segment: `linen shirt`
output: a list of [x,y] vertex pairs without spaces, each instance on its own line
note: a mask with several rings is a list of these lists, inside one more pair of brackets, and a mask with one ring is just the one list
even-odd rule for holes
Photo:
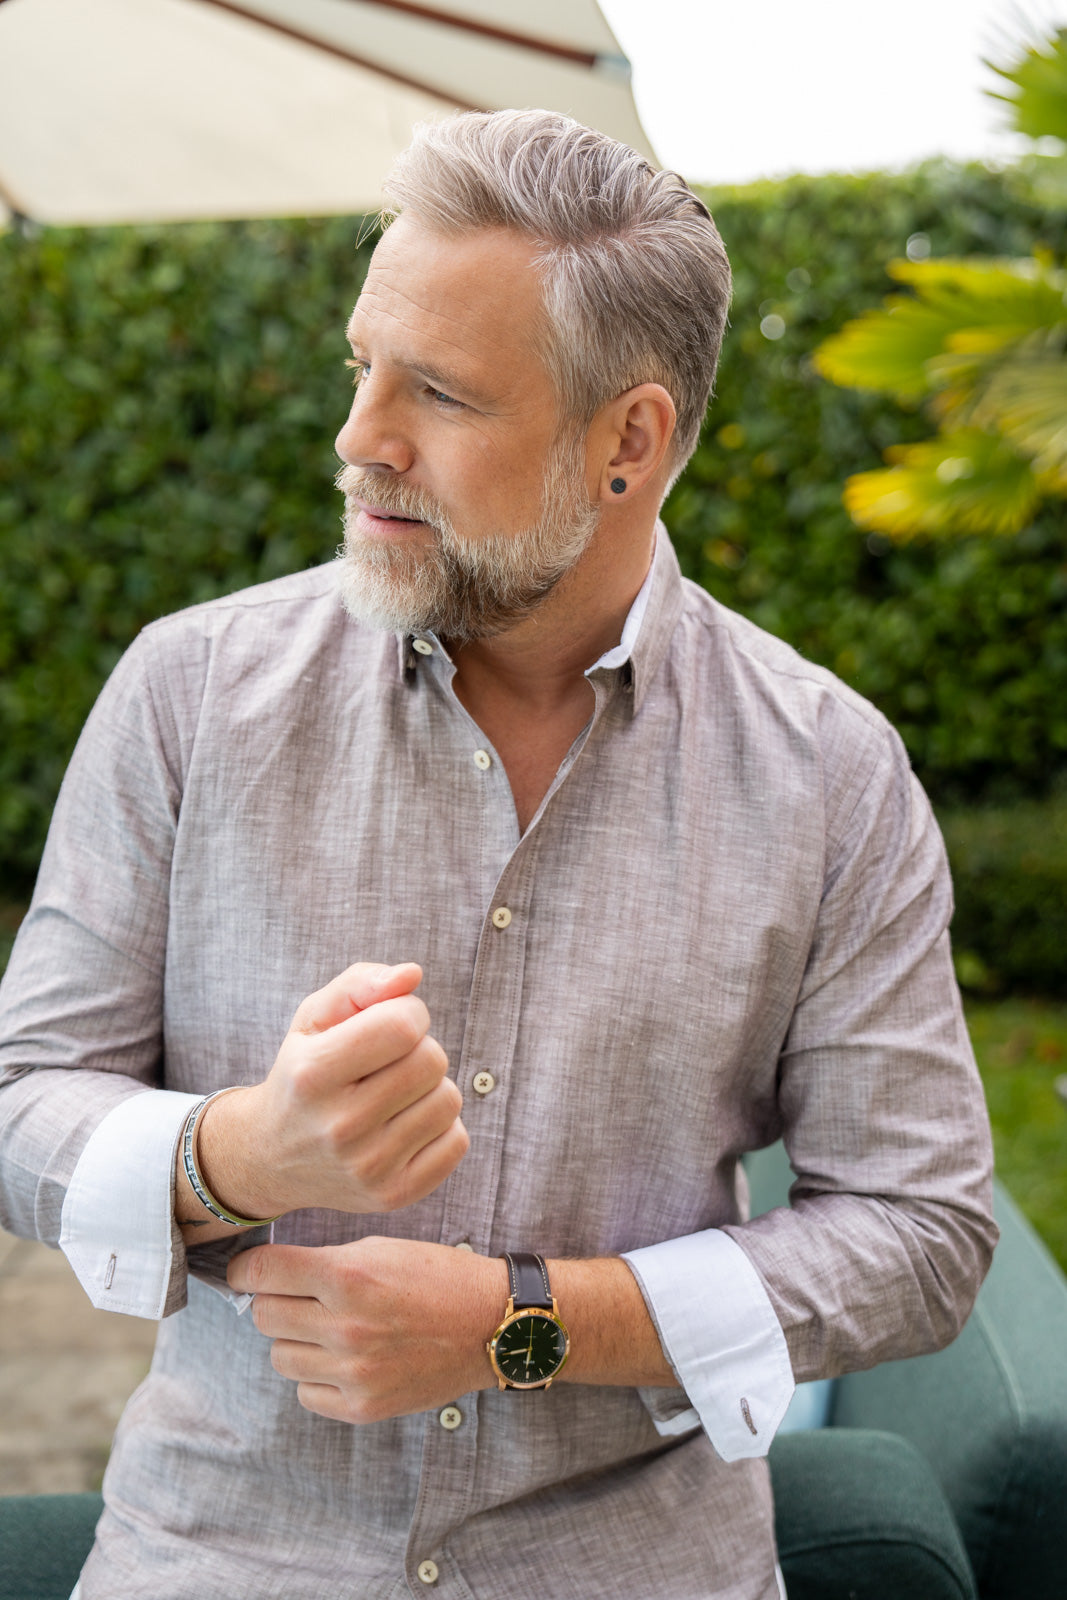
[[[194,1277],[169,1216],[173,1135],[152,1196],[129,1195],[129,1244],[80,1262],[100,1304],[137,1298],[154,1269],[136,1241],[171,1231],[157,1310],[167,1310],[152,1371],[122,1419],[105,1485],[107,1508],[80,1589],[84,1598],[208,1594],[389,1597],[434,1592],[487,1600],[518,1581],[552,1595],[756,1599],[777,1593],[765,1450],[796,1378],[816,1377],[942,1344],[966,1315],[991,1252],[988,1128],[948,961],[950,895],[940,838],[895,734],[858,696],[683,581],[663,533],[637,640],[589,669],[596,710],[521,838],[504,768],[451,689],[453,667],[437,640],[396,640],[348,620],[327,567],[197,608],[146,629],[109,682],[70,765],[34,899],[3,990],[5,1225],[50,1239],[79,1230],[63,1203],[76,1166],[91,1193],[94,1133],[179,1125],[189,1096],[264,1077],[298,1001],[356,959],[419,960],[433,1025],[463,1092],[472,1148],[455,1173],[425,1201],[388,1217],[297,1211],[274,1226],[276,1240],[321,1245],[373,1233],[570,1256],[626,1252],[686,1393],[557,1384],[547,1393],[459,1395],[460,1426],[446,1429],[436,1413],[357,1428],[304,1413],[269,1363],[269,1341]],[[746,1223],[739,1156],[784,1134],[797,1175],[792,1207]],[[208,1280],[260,1233],[191,1251],[188,1262]]]

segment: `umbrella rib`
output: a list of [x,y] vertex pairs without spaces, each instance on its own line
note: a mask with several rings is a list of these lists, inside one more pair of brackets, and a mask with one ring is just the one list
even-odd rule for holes
[[367,69],[402,85],[442,101],[451,106],[470,111],[487,109],[462,100],[447,90],[395,70],[340,46],[330,43],[287,24],[267,17],[233,0],[200,0],[201,4],[211,5],[300,42],[340,60]]
[[374,5],[418,18],[439,23],[501,42],[569,61],[590,69],[595,68],[600,58],[597,53],[496,26],[441,10],[437,7],[415,3],[411,0],[356,0],[356,3]]
[[1,177],[0,179],[0,205],[5,207],[16,225],[22,222],[30,222],[31,219],[19,200],[13,194]]

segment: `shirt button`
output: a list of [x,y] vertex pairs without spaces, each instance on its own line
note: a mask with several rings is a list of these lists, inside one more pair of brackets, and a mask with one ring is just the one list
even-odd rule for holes
[[413,638],[413,647],[416,652],[425,656],[432,655],[434,650],[433,644],[427,640],[420,638]]
[[477,768],[483,771],[488,770],[492,763],[492,758],[486,750],[482,749],[477,749],[473,755],[473,761]]
[[468,1240],[459,1241],[455,1246],[456,1249],[473,1253],[473,1247]]
[[491,920],[494,926],[498,929],[504,929],[508,927],[512,919],[512,914],[509,908],[505,906],[500,906],[495,909],[492,914]]
[[492,1073],[484,1070],[475,1075],[472,1081],[472,1087],[479,1096],[486,1096],[495,1088],[496,1080]]
[[435,1562],[428,1559],[420,1563],[417,1569],[417,1575],[422,1582],[428,1585],[436,1583],[439,1575],[439,1570]]
[[463,1420],[463,1414],[457,1406],[446,1406],[439,1414],[439,1423],[445,1430],[452,1431],[458,1428]]

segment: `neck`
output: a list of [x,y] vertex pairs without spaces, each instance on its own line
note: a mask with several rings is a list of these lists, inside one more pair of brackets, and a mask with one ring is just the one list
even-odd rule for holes
[[648,573],[654,549],[655,527],[632,530],[629,538],[602,524],[584,554],[535,612],[494,638],[472,641],[451,651],[456,665],[455,690],[476,720],[482,700],[519,702],[527,711],[548,713],[588,690],[583,674],[604,653],[619,642],[628,612]]

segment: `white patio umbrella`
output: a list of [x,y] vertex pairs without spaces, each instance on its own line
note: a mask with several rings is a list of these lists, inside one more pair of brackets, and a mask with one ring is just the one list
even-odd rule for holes
[[381,204],[380,179],[417,121],[456,109],[541,106],[570,113],[653,156],[632,102],[628,64],[594,0],[539,0],[535,9],[521,0],[196,0],[0,0],[0,212],[56,224],[373,212]]

